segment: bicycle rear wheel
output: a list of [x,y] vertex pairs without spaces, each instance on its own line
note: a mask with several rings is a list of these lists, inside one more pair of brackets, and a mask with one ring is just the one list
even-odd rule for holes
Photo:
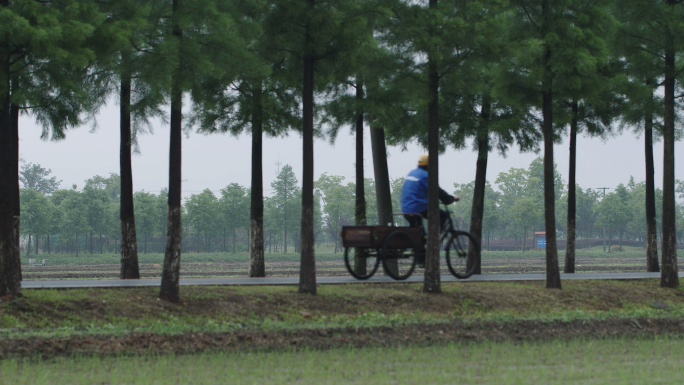
[[373,248],[353,247],[346,247],[344,257],[345,265],[349,273],[354,277],[361,280],[367,279],[373,276],[377,270],[379,265],[379,250]]
[[479,247],[479,246],[472,235],[468,232],[456,230],[452,232],[447,243],[446,250],[446,259],[449,270],[454,276],[460,279],[464,279],[470,277],[473,273],[475,269],[475,265],[474,261],[469,261],[468,254],[469,247],[474,247],[476,251]]
[[396,280],[405,280],[411,275],[415,268],[416,264],[416,245],[413,239],[407,232],[399,230],[393,232],[388,235],[383,244],[382,254],[383,268],[386,274]]

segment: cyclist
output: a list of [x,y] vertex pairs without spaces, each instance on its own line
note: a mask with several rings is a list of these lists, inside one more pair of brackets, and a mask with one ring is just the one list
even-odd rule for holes
[[[401,203],[401,208],[405,218],[412,227],[423,227],[423,218],[428,218],[427,204],[428,200],[428,154],[421,154],[418,160],[418,167],[412,171],[406,176],[402,190]],[[442,203],[449,204],[460,200],[460,197],[451,195],[439,187],[439,198]],[[440,208],[440,229],[443,230],[444,225],[448,217],[448,213]],[[420,267],[424,266],[424,249],[417,257],[417,263]]]

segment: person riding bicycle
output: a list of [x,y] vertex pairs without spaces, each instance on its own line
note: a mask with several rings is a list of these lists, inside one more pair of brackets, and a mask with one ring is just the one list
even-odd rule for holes
[[[428,154],[421,154],[418,160],[418,167],[410,172],[405,178],[404,184],[402,189],[401,204],[401,208],[405,218],[409,223],[411,227],[423,227],[423,222],[422,218],[428,218]],[[448,194],[445,190],[439,188],[439,198],[442,203],[449,204],[460,200],[460,197]],[[440,230],[443,230],[444,225],[448,217],[448,213],[440,208]],[[421,254],[422,258],[418,257],[418,264],[423,266],[424,253]]]

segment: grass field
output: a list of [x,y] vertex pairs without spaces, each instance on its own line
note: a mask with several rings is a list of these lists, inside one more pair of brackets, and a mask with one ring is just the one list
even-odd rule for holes
[[[259,384],[278,383],[315,384],[326,383],[401,384],[462,383],[469,384],[678,383],[684,368],[684,289],[660,289],[658,279],[633,281],[564,281],[562,290],[544,289],[544,282],[443,282],[441,295],[422,293],[420,284],[365,284],[320,286],[316,296],[299,295],[295,287],[182,287],[180,305],[157,300],[158,288],[39,290],[24,289],[24,297],[0,304],[0,382],[11,384]],[[118,255],[60,255],[48,265],[23,269],[24,274],[56,274],[63,279],[83,278],[86,271],[93,279],[118,271]],[[184,276],[238,275],[247,256],[243,254],[183,254]],[[599,249],[578,251],[578,268],[643,272],[644,256],[642,249],[604,255]],[[484,252],[482,272],[517,272],[544,267],[544,252]],[[343,254],[317,253],[317,272],[347,274],[340,262]],[[281,273],[298,264],[299,254],[267,255],[267,266],[279,258]],[[163,255],[141,255],[141,263],[155,275]]]
[[423,347],[370,348],[364,349],[343,348],[321,351],[309,350],[260,353],[210,353],[178,356],[116,357],[99,358],[83,357],[47,361],[11,359],[0,362],[0,370],[4,384],[70,384],[346,384],[611,384],[676,383],[681,381],[684,364],[684,345],[680,339],[663,337],[652,339],[581,340],[521,343],[514,342],[466,344],[453,343]]
[[[49,259],[48,265],[34,266],[28,265],[28,258],[23,258],[22,272],[25,280],[66,279],[105,279],[118,278],[120,271],[120,255],[112,254],[79,254],[79,256],[68,254],[51,254],[36,258],[39,263],[43,259]],[[233,253],[186,253],[181,255],[181,276],[187,278],[214,277],[245,277],[249,268],[249,255],[245,252]],[[577,251],[575,267],[577,273],[596,272],[640,272],[646,269],[645,252],[642,248],[626,247],[624,252],[605,253],[600,246],[589,249],[581,249]],[[482,274],[525,273],[545,273],[545,251],[490,251],[484,250],[482,254]],[[282,254],[266,253],[265,258],[266,276],[297,276],[299,272],[300,255],[295,253]],[[318,276],[350,276],[343,263],[344,252],[333,253],[332,248],[316,248],[316,270]],[[161,276],[164,255],[159,253],[141,254],[139,256],[140,273],[142,278],[157,278]],[[442,258],[442,274],[449,274],[444,259]],[[559,258],[562,270],[564,252],[559,250]],[[384,274],[381,267],[376,275]]]

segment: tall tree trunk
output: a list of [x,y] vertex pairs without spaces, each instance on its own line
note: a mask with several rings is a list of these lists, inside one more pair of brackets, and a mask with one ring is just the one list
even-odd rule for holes
[[[653,99],[651,91],[644,122],[645,158],[646,173],[645,188],[645,207],[647,227],[646,242],[646,263],[648,272],[659,272],[660,268],[658,259],[657,238],[656,208],[655,201],[655,184],[654,169],[653,146]],[[646,86],[652,86],[652,81],[647,81]]]
[[[370,129],[372,156],[373,160],[377,207],[378,215],[378,223],[381,225],[391,225],[393,222],[392,201],[387,160],[387,155],[384,129],[373,125],[374,118],[370,118]],[[387,268],[397,271],[397,266],[396,261],[389,261]]]
[[[169,180],[168,203],[167,238],[164,263],[161,280],[160,299],[176,303],[180,300],[179,291],[180,266],[181,254],[181,146],[182,132],[181,128],[182,120],[182,91],[179,78],[182,67],[180,63],[180,50],[179,53],[179,66],[174,74],[171,95],[170,145],[169,160]],[[176,21],[173,30],[173,36],[177,39],[180,47],[182,36],[182,32]],[[179,0],[173,0],[173,16],[177,17]]]
[[[675,86],[676,78],[675,55],[675,37],[672,30],[668,28],[664,37],[665,45],[664,115],[663,139],[664,145],[663,157],[664,161],[663,172],[663,196],[662,219],[662,258],[661,287],[675,288],[679,286],[676,249],[676,229],[675,212],[676,208],[675,195]],[[666,0],[674,15],[674,7],[679,0]]]
[[21,287],[22,274],[21,269],[20,240],[20,200],[19,175],[19,106],[12,104],[10,106],[10,119],[12,136],[11,141],[16,145],[12,145],[11,160],[8,164],[11,171],[11,185],[13,190],[12,205],[12,223],[14,243],[12,250],[12,257],[6,263],[7,272],[11,278],[9,286],[12,293],[15,297],[22,296]]
[[564,273],[575,273],[575,263],[576,255],[575,251],[576,225],[576,139],[578,127],[578,103],[573,100],[572,107],[572,118],[570,126],[569,168],[569,173],[567,209],[567,228],[566,249]]
[[393,222],[391,193],[387,160],[387,155],[384,129],[373,124],[373,119],[371,119],[370,131],[372,155],[373,160],[378,216],[378,224],[385,225]]
[[132,140],[130,110],[131,96],[131,75],[127,72],[123,72],[121,80],[120,101],[120,176],[121,180],[120,213],[121,237],[121,264],[120,279],[140,279],[137,245],[137,237],[135,224],[133,194],[131,151],[131,144]]
[[[21,296],[21,278],[20,255],[18,231],[19,226],[18,175],[18,124],[15,126],[10,100],[11,95],[10,74],[10,48],[6,42],[0,49],[0,78],[2,93],[0,97],[0,164],[4,165],[0,169],[0,296]],[[9,6],[9,0],[0,0],[0,6],[3,10]]]
[[[303,70],[303,129],[302,133],[303,141],[303,160],[302,193],[301,241],[299,293],[315,295],[317,293],[314,245],[313,220],[313,206],[314,200],[313,191],[314,169],[313,125],[314,89],[314,71],[313,38],[307,21],[305,36],[305,51]],[[309,16],[313,16],[315,0],[306,0],[309,8]]]
[[29,235],[27,248],[27,252],[26,257],[29,257],[30,255],[31,246],[31,242],[32,238],[30,233]]
[[481,247],[474,247],[477,245],[481,246],[485,196],[486,186],[486,178],[488,159],[488,155],[490,150],[489,141],[489,123],[491,107],[491,98],[489,94],[485,93],[482,100],[481,115],[480,113],[481,125],[476,142],[478,153],[478,157],[476,163],[476,173],[474,185],[473,199],[471,215],[470,232],[476,241],[474,245],[469,245],[468,260],[467,264],[475,264],[474,274],[481,274]]
[[249,277],[265,277],[264,239],[263,226],[263,218],[264,210],[263,197],[262,134],[263,125],[262,110],[262,84],[260,81],[255,89],[254,102],[255,105],[252,117],[252,158],[251,181],[250,232],[250,243],[249,247],[250,259]]
[[[440,248],[439,241],[440,232],[439,193],[439,178],[438,155],[439,147],[439,78],[437,62],[433,52],[428,52],[428,91],[429,95],[428,110],[428,152],[429,156],[428,173],[428,230],[423,291],[429,293],[441,293],[441,279],[439,266],[440,262],[439,257]],[[429,7],[432,11],[437,5],[437,0],[429,0]]]
[[[355,194],[355,225],[360,226],[366,225],[366,207],[365,192],[364,169],[364,114],[362,109],[358,110],[355,125]],[[366,264],[362,261],[368,256],[358,254],[358,248],[355,257],[355,264],[354,268],[358,275],[367,275]],[[360,76],[357,76],[356,87],[356,100],[360,105],[364,98],[363,83]]]
[[[561,289],[560,273],[558,262],[556,238],[555,217],[555,210],[553,154],[553,139],[554,135],[553,128],[553,86],[552,82],[553,76],[551,65],[551,49],[546,45],[542,62],[544,69],[544,74],[542,82],[542,102],[544,149],[544,197],[546,241],[546,287]],[[542,31],[545,36],[550,26],[550,19],[549,0],[542,0],[542,7]]]

